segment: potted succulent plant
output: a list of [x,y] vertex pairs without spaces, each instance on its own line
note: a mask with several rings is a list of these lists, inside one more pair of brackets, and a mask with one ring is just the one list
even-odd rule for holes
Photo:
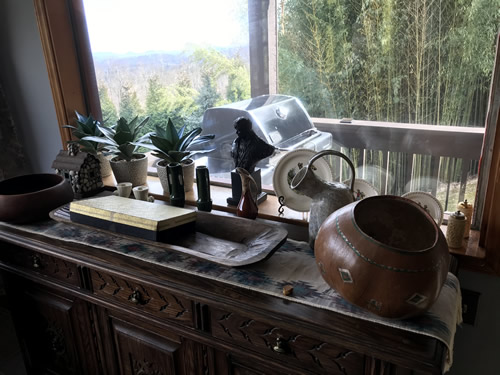
[[140,136],[140,131],[145,124],[149,121],[149,116],[140,122],[137,116],[129,122],[122,117],[112,127],[107,127],[96,125],[103,135],[99,136],[85,136],[83,140],[101,143],[111,154],[115,155],[110,161],[111,167],[114,175],[117,182],[131,182],[133,186],[137,186],[146,184],[147,178],[147,155],[137,152],[140,145],[149,138],[150,133]]
[[100,121],[93,119],[92,115],[86,117],[75,111],[77,127],[70,125],[64,125],[63,128],[69,128],[73,130],[72,135],[77,139],[67,142],[69,143],[78,144],[81,150],[97,157],[100,163],[101,171],[101,176],[104,177],[111,175],[111,167],[108,159],[103,152],[105,151],[105,145],[96,141],[82,139],[89,136],[102,137],[102,133],[99,129]]
[[169,117],[166,128],[156,125],[155,131],[151,133],[148,138],[150,143],[140,145],[153,150],[152,155],[161,159],[156,163],[158,175],[164,191],[168,192],[168,183],[166,169],[169,163],[177,162],[181,164],[183,168],[183,172],[185,191],[192,191],[194,180],[194,162],[191,158],[194,154],[208,152],[213,150],[188,150],[188,146],[194,146],[208,141],[214,138],[213,134],[200,136],[202,130],[199,126],[185,133],[186,125],[177,130]]

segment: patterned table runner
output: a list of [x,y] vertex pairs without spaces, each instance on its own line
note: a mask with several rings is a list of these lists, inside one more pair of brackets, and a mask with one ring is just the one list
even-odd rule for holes
[[[295,302],[305,304],[388,326],[429,336],[441,340],[448,348],[448,355],[445,367],[446,372],[452,364],[453,343],[457,324],[461,324],[461,297],[458,279],[450,272],[438,299],[426,313],[418,317],[404,320],[391,320],[378,317],[363,310],[347,302],[334,290],[329,287],[321,276],[314,260],[314,254],[306,242],[289,240],[272,255],[268,260],[240,268],[233,268],[220,265],[186,255],[122,238],[116,235],[69,224],[49,220],[35,224],[23,225],[1,224],[20,230],[66,241],[83,244],[118,253],[174,269],[275,296]],[[293,295],[284,297],[282,290],[285,285],[293,285]]]

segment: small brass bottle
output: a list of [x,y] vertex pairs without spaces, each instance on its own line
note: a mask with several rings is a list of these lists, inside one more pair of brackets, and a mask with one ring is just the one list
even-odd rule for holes
[[466,223],[464,233],[464,238],[469,238],[471,222],[473,211],[473,205],[467,202],[469,201],[465,200],[464,201],[459,203],[457,206],[457,210],[461,211],[466,217]]
[[456,211],[449,216],[446,234],[446,238],[448,243],[448,248],[461,248],[463,242],[464,234],[466,223],[466,216],[460,211]]

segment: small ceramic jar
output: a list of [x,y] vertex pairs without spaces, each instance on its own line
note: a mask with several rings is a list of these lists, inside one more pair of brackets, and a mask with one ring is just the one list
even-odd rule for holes
[[464,239],[464,233],[466,226],[466,216],[460,211],[456,211],[449,216],[446,234],[446,238],[448,243],[449,248],[458,248],[462,247],[463,237]]

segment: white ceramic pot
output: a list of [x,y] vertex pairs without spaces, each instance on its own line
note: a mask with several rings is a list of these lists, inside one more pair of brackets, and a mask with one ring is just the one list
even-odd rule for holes
[[[184,191],[187,192],[193,190],[195,166],[194,160],[190,159],[186,161],[181,163],[183,171],[184,187]],[[165,193],[169,194],[168,180],[167,173],[167,168],[168,162],[160,158],[156,164],[157,172],[160,182]]]
[[117,183],[124,182],[131,182],[133,186],[138,186],[147,184],[147,156],[143,154],[134,154],[134,158],[129,161],[121,160],[115,157],[110,160],[110,164],[115,178]]
[[112,157],[104,155],[103,153],[99,152],[97,155],[98,161],[99,159],[100,165],[101,177],[106,177],[111,175],[112,173],[111,165],[109,160]]
[[181,163],[181,164],[183,168],[184,188],[185,192],[189,192],[189,191],[193,190],[194,179],[195,171],[195,162],[191,159],[187,159],[186,161]]

